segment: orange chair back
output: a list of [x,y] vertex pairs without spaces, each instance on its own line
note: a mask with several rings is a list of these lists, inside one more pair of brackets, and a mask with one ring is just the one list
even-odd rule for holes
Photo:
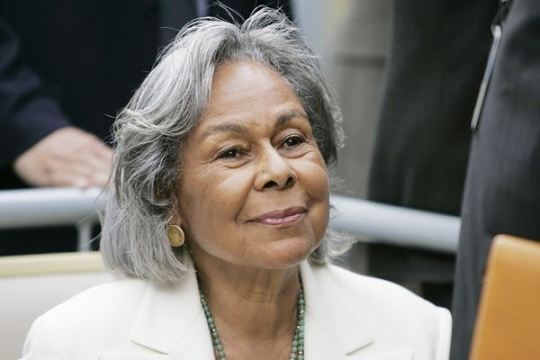
[[493,242],[489,257],[484,285],[476,324],[470,360],[505,360],[514,359],[525,360],[540,359],[540,242],[522,239],[505,235],[497,235]]

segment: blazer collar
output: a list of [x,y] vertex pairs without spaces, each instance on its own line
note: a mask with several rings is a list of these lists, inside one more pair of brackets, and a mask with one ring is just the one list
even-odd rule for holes
[[148,283],[141,306],[135,320],[130,337],[132,341],[142,346],[164,354],[178,353],[190,359],[212,359],[213,355],[212,343],[205,316],[200,303],[199,290],[193,266],[190,273],[186,274],[182,282],[174,288],[164,288]]
[[304,261],[301,265],[301,275],[306,301],[305,351],[309,359],[332,359],[343,358],[373,343],[374,337],[362,324],[364,323],[354,306],[344,298],[332,282],[327,266],[312,265]]
[[[162,354],[180,354],[190,359],[210,359],[214,357],[211,339],[206,320],[200,302],[198,285],[194,270],[191,271],[178,286],[171,288],[164,288],[148,283],[141,306],[136,316],[130,337],[133,342]],[[346,356],[373,343],[373,337],[361,325],[363,321],[353,306],[337,293],[330,282],[328,271],[325,266],[317,266],[304,261],[301,265],[301,275],[306,301],[305,350],[310,359],[334,359]]]

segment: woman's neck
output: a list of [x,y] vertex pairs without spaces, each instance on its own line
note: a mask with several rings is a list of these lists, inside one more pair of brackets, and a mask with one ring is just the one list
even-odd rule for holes
[[234,332],[234,336],[254,340],[271,339],[284,333],[288,335],[293,333],[296,317],[296,303],[300,289],[299,272],[299,267],[283,270],[272,270],[256,269],[228,264],[221,265],[215,262],[211,265],[197,264],[199,284],[207,299],[221,336],[226,337],[221,331]]

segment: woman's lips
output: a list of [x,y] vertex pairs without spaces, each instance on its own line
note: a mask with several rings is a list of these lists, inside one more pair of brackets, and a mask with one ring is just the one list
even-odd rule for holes
[[303,207],[293,207],[283,210],[275,211],[267,213],[257,217],[254,221],[262,224],[269,225],[289,225],[298,222],[304,218],[307,209]]

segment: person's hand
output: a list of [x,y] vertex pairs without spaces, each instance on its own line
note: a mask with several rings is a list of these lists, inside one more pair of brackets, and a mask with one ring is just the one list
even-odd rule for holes
[[92,186],[105,186],[109,178],[112,164],[112,150],[94,135],[73,127],[67,127],[55,131],[48,135],[22,154],[15,160],[14,167],[16,174],[31,186],[73,186],[85,188]]

